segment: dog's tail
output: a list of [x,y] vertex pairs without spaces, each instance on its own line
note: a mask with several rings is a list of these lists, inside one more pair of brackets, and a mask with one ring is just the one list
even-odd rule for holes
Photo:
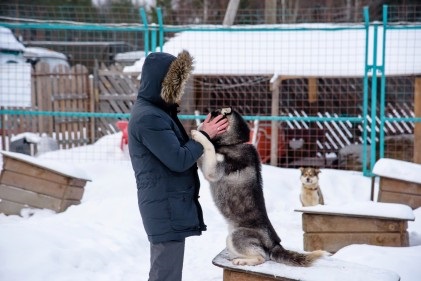
[[270,259],[275,262],[282,263],[295,266],[300,266],[304,267],[309,266],[316,260],[321,257],[329,253],[321,250],[305,253],[300,253],[292,251],[285,249],[280,245],[276,245],[270,253]]

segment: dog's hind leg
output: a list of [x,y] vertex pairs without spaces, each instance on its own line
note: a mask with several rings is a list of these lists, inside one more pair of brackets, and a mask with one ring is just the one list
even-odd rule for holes
[[258,232],[246,228],[238,229],[228,235],[226,242],[228,251],[237,258],[232,259],[233,264],[238,265],[256,265],[264,263],[266,260],[267,255],[265,251],[262,246],[260,234]]
[[213,145],[206,136],[205,136],[200,132],[196,130],[192,130],[191,133],[193,139],[201,144],[204,148],[204,152],[198,163],[206,179],[211,182],[214,182],[220,179],[221,175],[219,175],[218,170],[218,160],[219,162],[223,161],[223,155],[217,154]]

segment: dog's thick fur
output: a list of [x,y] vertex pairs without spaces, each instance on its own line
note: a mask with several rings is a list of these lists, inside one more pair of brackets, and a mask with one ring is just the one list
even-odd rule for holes
[[324,254],[324,251],[316,251],[308,253],[300,253],[284,249],[280,244],[281,240],[274,229],[267,215],[262,187],[261,165],[258,153],[254,146],[248,143],[250,129],[239,113],[228,108],[212,112],[213,117],[222,113],[228,118],[229,124],[227,131],[210,140],[198,130],[192,130],[192,138],[204,145],[204,155],[199,159],[198,164],[204,176],[210,183],[211,192],[216,206],[225,218],[229,226],[229,234],[226,241],[228,250],[234,258],[232,264],[241,265],[257,265],[269,260],[296,266],[308,266],[315,260]]
[[301,188],[300,199],[302,206],[306,207],[307,206],[324,205],[324,201],[321,189],[320,190],[318,174],[320,173],[320,169],[308,167],[307,168],[301,167],[300,169],[301,173],[300,178],[301,184]]

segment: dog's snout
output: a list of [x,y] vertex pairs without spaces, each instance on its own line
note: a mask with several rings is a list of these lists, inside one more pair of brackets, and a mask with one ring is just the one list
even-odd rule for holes
[[311,180],[308,176],[306,179],[307,182],[310,182]]
[[219,114],[220,116],[220,111],[218,110],[213,111],[211,113],[211,117],[214,118],[218,116]]

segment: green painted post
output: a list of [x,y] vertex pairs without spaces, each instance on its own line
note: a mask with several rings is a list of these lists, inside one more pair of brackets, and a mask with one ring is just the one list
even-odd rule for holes
[[380,112],[380,125],[379,148],[379,157],[382,158],[384,157],[385,144],[384,141],[385,135],[384,137],[385,115],[386,94],[385,91],[386,84],[385,67],[385,63],[386,41],[386,34],[388,18],[388,6],[384,4],[383,9],[383,30],[382,53],[382,63],[381,70],[382,74],[381,79],[381,89]]
[[149,30],[147,17],[145,9],[142,6],[139,10],[140,15],[144,25],[145,30],[144,33],[144,48],[145,54],[146,56],[149,52]]
[[160,51],[163,52],[164,36],[164,28],[163,21],[162,10],[161,8],[157,8],[157,16],[158,20],[159,36],[159,41]]
[[157,31],[155,27],[154,26],[151,30],[151,52],[155,52],[157,47]]
[[377,101],[377,68],[378,70],[377,61],[377,47],[378,25],[374,23],[373,30],[373,57],[372,78],[371,101],[371,133],[370,137],[371,141],[370,158],[370,172],[371,174],[373,169],[376,161],[376,133]]
[[363,92],[363,156],[362,154],[363,160],[363,174],[366,176],[370,175],[367,169],[368,163],[367,154],[367,150],[368,142],[367,144],[368,136],[367,128],[368,124],[367,120],[368,110],[368,73],[371,69],[371,67],[368,63],[368,55],[369,49],[368,51],[369,41],[369,10],[367,6],[363,8],[363,12],[365,23],[365,60]]

